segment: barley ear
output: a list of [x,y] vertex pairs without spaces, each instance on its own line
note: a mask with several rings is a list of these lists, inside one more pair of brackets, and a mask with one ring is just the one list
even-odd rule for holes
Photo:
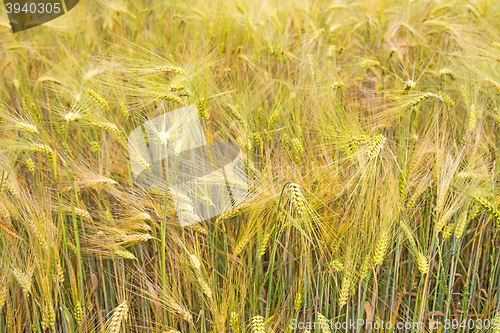
[[264,319],[262,316],[258,315],[252,318],[252,333],[265,333],[265,330]]
[[427,274],[429,270],[429,263],[427,257],[426,257],[421,253],[423,252],[418,251],[416,254],[417,266],[419,270],[422,274]]
[[230,315],[230,323],[231,331],[235,333],[240,333],[240,321],[237,312],[233,311]]
[[124,323],[127,321],[128,311],[129,310],[128,303],[125,301],[120,304],[113,310],[113,314],[111,318],[109,320],[107,324],[108,330],[105,332],[110,333],[119,333],[122,325]]
[[331,331],[329,328],[329,322],[326,318],[325,316],[320,313],[318,313],[317,317],[321,327],[322,331],[322,332],[327,333],[331,333]]

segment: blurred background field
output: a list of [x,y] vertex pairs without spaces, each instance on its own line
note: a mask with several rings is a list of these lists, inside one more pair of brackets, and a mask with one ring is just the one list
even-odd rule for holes
[[[291,320],[322,323],[309,332],[334,332],[328,321],[423,322],[427,332],[434,321],[442,332],[500,332],[499,191],[496,186],[499,177],[500,63],[500,3],[493,1],[395,1],[391,0],[323,1],[294,0],[256,1],[216,0],[210,1],[82,0],[73,10],[58,19],[13,35],[2,3],[0,25],[0,332],[306,332],[289,326]],[[187,227],[181,227],[170,191],[148,190],[134,182],[127,139],[133,129],[164,112],[195,104],[208,142],[235,142],[243,151],[250,198],[221,215]]]

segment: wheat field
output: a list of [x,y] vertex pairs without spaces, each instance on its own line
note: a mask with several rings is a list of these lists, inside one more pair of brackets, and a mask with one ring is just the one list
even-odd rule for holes
[[[0,11],[0,332],[210,332],[253,333],[276,332],[500,332],[500,190],[496,187],[500,174],[500,2],[492,0],[258,0],[170,0],[82,0],[72,11],[43,25],[13,35],[3,4]],[[248,190],[245,200],[202,222],[181,226],[172,190],[145,188],[135,180],[131,161],[139,152],[129,150],[128,139],[133,130],[162,113],[193,105],[206,141],[235,143],[241,151]]]

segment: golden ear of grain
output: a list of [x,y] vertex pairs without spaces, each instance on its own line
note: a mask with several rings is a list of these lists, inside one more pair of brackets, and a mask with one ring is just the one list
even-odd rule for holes
[[238,110],[238,107],[234,107],[229,105],[226,105],[226,109],[230,114],[233,118],[235,118],[245,132],[247,131],[248,127],[247,123]]
[[192,267],[197,270],[200,270],[201,266],[201,263],[198,257],[195,255],[190,254],[189,256],[189,260]]
[[246,238],[241,239],[237,244],[235,248],[233,253],[237,256],[240,255],[248,241],[249,241],[248,237],[244,237]]
[[58,260],[56,262],[56,269],[58,282],[61,287],[64,282],[65,280],[64,274],[64,271],[60,264]]
[[130,117],[130,114],[124,102],[121,102],[120,104],[120,108],[124,117],[127,119]]
[[137,259],[133,254],[126,250],[122,249],[113,249],[113,254],[114,254],[119,257],[121,257],[127,259],[131,259],[135,260]]
[[291,201],[298,214],[301,216],[306,212],[306,206],[305,199],[302,194],[299,185],[294,183],[290,183],[288,186],[291,196]]
[[83,309],[81,305],[80,301],[77,301],[75,306],[73,315],[75,320],[78,325],[82,322],[84,314]]
[[206,98],[202,98],[197,102],[198,114],[201,119],[205,118],[206,119],[208,118],[207,107],[207,100]]
[[496,90],[500,92],[500,83],[496,82],[489,78],[485,78],[484,80],[492,87],[496,89]]
[[332,89],[335,91],[336,91],[343,88],[345,85],[345,83],[343,81],[337,80],[338,81],[334,81],[332,85]]
[[455,103],[451,97],[443,92],[441,92],[438,94],[443,101],[451,108],[453,108],[455,104]]
[[0,312],[2,311],[3,307],[5,304],[8,296],[9,288],[9,282],[8,284],[5,280],[0,288]]
[[330,266],[334,272],[339,272],[344,271],[345,268],[343,264],[338,260],[334,260],[330,262]]
[[66,114],[65,113],[64,117],[63,117],[65,121],[69,123],[70,122],[75,121],[82,118],[82,114],[77,112],[70,112]]
[[93,126],[94,125],[102,129],[109,130],[107,131],[114,132],[119,132],[119,131],[118,127],[114,124],[107,122],[93,122]]
[[183,75],[187,74],[186,73],[183,69],[178,67],[172,66],[159,66],[155,68],[155,70],[160,71],[167,72],[171,72]]
[[262,316],[258,315],[252,317],[252,333],[265,333],[265,330],[264,319]]
[[294,310],[297,311],[299,310],[302,304],[304,297],[304,296],[303,292],[299,292],[301,291],[297,292],[296,297],[294,301]]
[[50,301],[47,301],[44,309],[42,312],[42,320],[41,325],[43,330],[45,330],[50,326],[54,326],[55,324],[56,316],[51,299]]
[[468,212],[466,211],[465,210],[457,221],[455,226],[455,230],[454,230],[457,240],[460,240],[463,236],[464,233],[467,226],[468,218]]
[[372,67],[370,66],[376,67],[380,67],[380,63],[378,61],[374,60],[365,60],[361,62],[360,65],[361,68],[368,67]]
[[94,152],[98,154],[100,154],[101,150],[98,142],[94,141],[91,142],[91,147]]
[[240,333],[240,324],[239,317],[237,313],[238,312],[233,311],[230,315],[230,323],[231,331],[235,333]]
[[262,257],[265,253],[267,248],[267,245],[269,241],[271,234],[271,232],[266,232],[260,237],[259,242],[260,243],[259,246],[257,254],[258,257]]
[[437,233],[443,230],[454,213],[454,211],[453,209],[449,209],[443,214],[441,214],[435,226],[435,230],[436,232]]
[[[500,321],[500,311],[498,311],[495,316],[494,319],[498,324]],[[500,333],[500,325],[497,325],[497,327],[494,332],[495,333]]]
[[45,82],[49,82],[54,84],[61,85],[63,84],[62,81],[59,80],[55,78],[51,77],[44,76],[46,77],[41,77],[37,80],[42,83]]
[[25,163],[27,169],[32,173],[36,172],[35,171],[35,168],[33,160],[29,157],[28,157],[24,159],[24,163]]
[[381,134],[379,134],[373,139],[368,148],[367,156],[368,160],[370,160],[375,157],[376,157],[386,142],[386,138]]
[[494,205],[490,203],[490,202],[483,198],[478,195],[475,195],[474,198],[479,204],[481,206],[486,210],[492,214],[495,219],[497,223],[497,225],[500,229],[500,211],[497,210]]
[[[10,218],[11,215],[8,209],[0,199],[0,216],[6,219]],[[1,194],[1,190],[0,192]]]
[[38,130],[36,126],[28,123],[22,122],[17,122],[15,125],[18,129],[26,131],[31,133],[35,133],[38,134]]
[[471,102],[470,101],[470,96],[468,91],[465,85],[461,85],[460,94],[461,92],[462,99],[466,107],[469,107]]
[[268,128],[272,128],[271,127],[275,122],[279,114],[278,110],[276,110],[278,109],[274,110],[269,119],[268,124]]
[[375,251],[373,258],[373,261],[374,265],[380,265],[383,261],[385,258],[386,254],[389,244],[389,236],[387,231],[383,231],[380,235],[379,239],[376,246]]
[[417,266],[419,270],[422,274],[427,274],[429,270],[429,263],[427,257],[425,257],[419,250],[416,254]]
[[297,153],[298,155],[302,155],[304,151],[304,150],[300,141],[298,138],[293,138],[291,142],[294,149]]
[[400,177],[400,184],[399,189],[401,202],[404,203],[406,198],[407,179],[407,173],[406,171],[402,173]]
[[19,270],[13,267],[12,272],[14,277],[18,284],[20,285],[24,295],[27,299],[29,297],[31,290],[31,282],[32,284],[31,278],[26,273]]
[[317,317],[320,324],[321,328],[324,333],[331,333],[329,322],[326,318],[325,316],[320,313],[318,313]]
[[416,84],[413,80],[408,80],[407,82],[406,80],[403,90],[404,90],[404,94],[406,94],[411,90],[415,88]]
[[351,282],[351,280],[350,276],[346,273],[344,276],[341,287],[338,300],[340,309],[345,305],[347,304]]
[[359,272],[359,278],[360,280],[364,280],[368,274],[372,260],[371,256],[368,255],[364,258],[363,262],[360,267]]
[[125,301],[120,304],[113,310],[113,314],[111,318],[109,320],[107,324],[108,330],[105,332],[110,333],[119,333],[121,328],[122,324],[123,323],[127,321],[128,311],[129,309],[127,301]]
[[213,296],[212,291],[207,283],[204,278],[199,275],[198,276],[198,281],[203,292],[207,297],[211,299]]
[[182,99],[177,96],[170,94],[160,93],[162,92],[151,91],[153,92],[149,93],[150,96],[160,100],[162,100],[183,104],[183,103]]
[[406,223],[407,222],[401,221],[400,224],[401,229],[402,229],[411,245],[411,249],[415,251],[417,249],[417,245],[414,237],[412,232]]
[[473,129],[475,127],[476,123],[476,119],[477,117],[476,112],[476,108],[475,104],[473,104],[470,106],[469,119],[469,125],[468,123],[469,130]]
[[197,223],[193,224],[186,226],[189,229],[191,229],[199,233],[204,235],[208,235],[208,231],[203,227],[201,226]]
[[443,239],[446,239],[450,237],[453,233],[455,228],[455,223],[451,221],[445,226],[445,227],[442,234]]
[[109,107],[108,103],[98,94],[94,91],[88,88],[86,92],[89,97],[90,97],[98,104],[102,107],[106,109],[110,108]]
[[429,99],[433,97],[435,97],[441,99],[441,97],[432,93],[428,92],[410,101],[405,104],[405,109],[408,110]]
[[447,68],[446,68],[439,70],[439,76],[443,76],[441,77],[448,76],[451,80],[455,81],[456,79],[456,77],[454,73],[451,69]]

